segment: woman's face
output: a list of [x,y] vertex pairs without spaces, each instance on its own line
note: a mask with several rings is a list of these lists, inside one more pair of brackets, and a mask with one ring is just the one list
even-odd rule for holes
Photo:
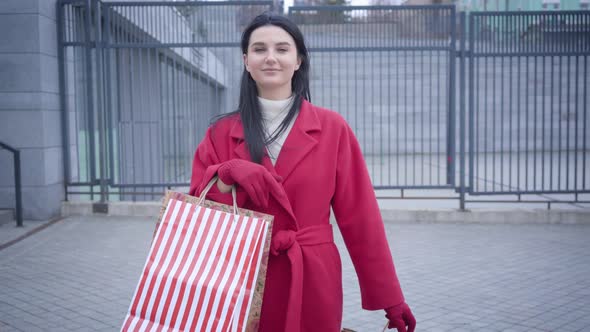
[[292,91],[291,84],[291,80],[296,70],[298,70],[301,63],[294,40],[286,31],[281,28],[271,25],[260,27],[253,31],[250,37],[247,52],[244,56],[244,64],[246,69],[255,81],[257,85],[260,97],[270,99],[285,99],[291,96]]

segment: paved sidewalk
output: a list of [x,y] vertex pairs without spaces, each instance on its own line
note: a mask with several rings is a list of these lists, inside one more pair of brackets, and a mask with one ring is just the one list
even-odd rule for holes
[[27,237],[44,229],[57,221],[61,218],[57,218],[50,220],[23,220],[23,226],[20,227],[16,226],[16,222],[13,220],[0,222],[0,250],[13,244]]
[[[508,224],[414,224],[386,223],[386,228],[407,300],[412,307],[418,321],[418,331],[589,331],[590,324],[590,225]],[[121,325],[144,263],[154,225],[153,218],[84,216],[66,218],[0,251],[0,331],[117,331]],[[370,312],[361,310],[359,293],[353,268],[343,248],[343,261],[345,294],[344,326],[360,331],[380,331],[385,321],[382,311]],[[340,236],[336,236],[338,247],[344,248]]]

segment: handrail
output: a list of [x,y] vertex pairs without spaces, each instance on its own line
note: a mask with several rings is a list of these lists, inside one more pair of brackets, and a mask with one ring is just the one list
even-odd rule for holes
[[16,217],[17,227],[23,227],[22,208],[22,197],[21,184],[20,155],[20,151],[4,143],[0,142],[0,148],[5,149],[9,151],[13,154],[14,165],[15,187],[16,211]]

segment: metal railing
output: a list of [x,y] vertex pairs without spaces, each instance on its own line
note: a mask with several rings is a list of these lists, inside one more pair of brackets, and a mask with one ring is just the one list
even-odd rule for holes
[[[311,87],[312,103],[341,112],[356,133],[376,189],[400,191],[400,196],[379,195],[390,198],[459,199],[461,210],[470,203],[504,201],[495,199],[474,199],[479,196],[512,195],[520,202],[525,195],[573,194],[575,199],[536,198],[527,202],[586,202],[577,196],[590,193],[588,115],[588,72],[590,11],[533,12],[484,12],[458,13],[452,5],[423,6],[328,6],[290,7],[288,15],[301,27],[310,51],[312,66]],[[192,154],[213,116],[235,109],[242,66],[238,40],[246,23],[260,11],[272,9],[272,1],[168,2],[163,1],[107,2],[92,0],[60,0],[58,6],[61,98],[63,106],[65,167],[68,194],[101,201],[157,198],[165,188],[187,186],[190,178]],[[449,190],[452,195],[410,197],[407,190]]]
[[68,194],[80,196],[93,200],[143,200],[156,198],[166,188],[189,185],[193,153],[214,115],[233,110],[239,82],[239,64],[232,60],[239,45],[239,31],[258,13],[272,8],[272,1],[176,2],[104,2],[85,0],[66,0],[58,3],[58,16],[61,23],[58,38],[62,66],[60,80],[63,86],[62,98],[65,112],[64,128],[71,128],[65,132],[66,160],[65,178],[68,184]]
[[23,226],[22,200],[21,172],[20,163],[20,151],[4,143],[0,142],[0,149],[4,149],[8,151],[12,154],[13,158],[14,175],[15,189],[15,210],[16,224],[19,228]]
[[590,189],[588,128],[588,101],[590,82],[588,75],[588,60],[590,56],[590,11],[562,11],[558,12],[492,12],[472,13],[469,22],[468,60],[469,143],[469,194],[478,195],[574,194],[575,198],[570,202],[577,202],[579,193],[588,193]]

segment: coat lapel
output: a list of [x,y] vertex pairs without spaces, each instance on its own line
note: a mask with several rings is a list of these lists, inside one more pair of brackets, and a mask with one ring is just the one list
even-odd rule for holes
[[[237,140],[238,143],[234,149],[234,151],[239,158],[251,161],[250,155],[243,133],[243,128],[240,122],[240,125],[235,125],[232,129],[230,134],[233,139]],[[262,164],[270,173],[274,175],[278,175],[275,168],[272,163],[266,152],[262,160]]]
[[[278,174],[282,177],[284,182],[288,178],[297,166],[312,150],[318,143],[317,139],[310,134],[315,131],[321,131],[321,125],[316,113],[311,104],[307,100],[303,100],[300,111],[286,140],[282,148],[275,166],[273,166],[268,156],[264,156],[262,164],[267,169],[274,175]],[[242,123],[238,119],[230,130],[230,136],[237,141],[234,151],[239,158],[247,160],[251,160],[249,152],[245,141]],[[293,226],[298,229],[297,221],[292,209],[291,205],[285,192],[281,197],[275,197],[280,204],[292,219]]]
[[311,133],[317,131],[321,131],[321,126],[318,117],[311,104],[307,101],[303,100],[300,111],[290,132],[287,137],[279,155],[275,166],[276,172],[286,180],[296,168],[301,161],[309,154],[318,143],[318,141]]
[[[310,134],[315,131],[321,131],[321,125],[316,113],[311,105],[307,100],[303,100],[300,111],[290,132],[287,137],[279,155],[276,165],[274,167],[267,155],[264,156],[262,164],[273,174],[281,175],[285,181],[296,167],[305,157],[318,143],[317,139]],[[236,121],[233,126],[230,132],[230,136],[237,141],[234,151],[241,159],[251,160],[244,136],[244,131],[241,121]]]
[[250,155],[248,150],[244,136],[244,131],[241,120],[240,121],[238,116],[238,120],[235,121],[230,131],[230,135],[233,139],[237,141],[236,148],[235,146],[234,151],[239,158],[251,161]]

